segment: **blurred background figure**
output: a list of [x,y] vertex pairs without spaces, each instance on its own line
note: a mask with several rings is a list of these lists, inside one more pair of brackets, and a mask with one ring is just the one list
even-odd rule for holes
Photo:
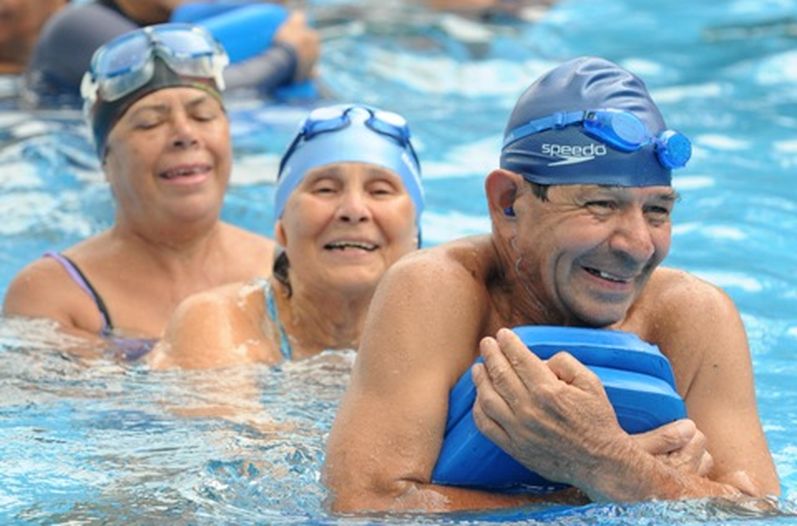
[[300,84],[310,78],[319,56],[319,38],[315,30],[309,27],[303,13],[289,10],[280,5],[256,1],[232,1],[198,2],[183,0],[95,0],[70,6],[59,13],[44,28],[26,74],[26,83],[29,98],[36,104],[61,103],[77,103],[79,95],[80,81],[95,50],[113,38],[139,27],[172,21],[194,23],[206,27],[230,54],[232,66],[224,73],[227,88],[250,87],[270,96],[279,88]]
[[42,27],[51,15],[66,5],[67,0],[0,0],[0,74],[14,74],[22,72],[35,45]]

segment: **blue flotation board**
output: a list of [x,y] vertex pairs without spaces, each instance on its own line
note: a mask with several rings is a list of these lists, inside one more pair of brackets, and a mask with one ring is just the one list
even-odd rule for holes
[[[622,428],[631,434],[647,431],[686,416],[685,404],[677,392],[670,363],[658,348],[627,332],[598,329],[548,326],[523,326],[512,329],[533,353],[545,360],[562,351],[567,351],[594,372],[602,382]],[[449,410],[442,448],[432,475],[433,483],[499,490],[519,489],[545,491],[562,488],[562,484],[551,482],[521,465],[481,433],[473,420],[471,410],[477,393],[469,368],[450,391]]]
[[170,18],[170,22],[181,22],[197,24],[207,29],[225,48],[231,63],[242,62],[259,54],[269,47],[278,28],[287,20],[288,12],[282,5],[257,2],[228,2],[192,2],[183,4],[175,9]]
[[[184,3],[174,9],[170,17],[170,22],[192,23],[204,27],[221,43],[228,55],[231,64],[242,63],[266,51],[272,44],[273,39],[279,28],[289,17],[289,10],[282,5],[266,3],[256,0],[217,0],[215,1],[197,1]],[[304,100],[317,98],[318,94],[315,84],[309,80],[278,87],[272,95],[279,100]]]

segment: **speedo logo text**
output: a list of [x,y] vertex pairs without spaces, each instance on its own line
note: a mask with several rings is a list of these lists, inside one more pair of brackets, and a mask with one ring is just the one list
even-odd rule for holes
[[602,156],[607,155],[607,146],[597,143],[592,143],[585,146],[543,143],[541,153],[551,157],[559,157],[560,160],[549,163],[548,166],[557,166],[575,164],[581,163],[593,160],[597,156]]

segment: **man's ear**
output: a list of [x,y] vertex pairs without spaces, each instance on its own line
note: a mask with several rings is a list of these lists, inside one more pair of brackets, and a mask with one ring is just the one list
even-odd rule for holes
[[285,247],[286,245],[286,238],[284,230],[281,219],[277,219],[274,226],[274,236],[276,241],[280,246]]
[[487,177],[485,181],[485,190],[487,197],[489,210],[491,217],[494,222],[503,221],[515,218],[514,206],[523,180],[519,174],[502,169],[495,169]]

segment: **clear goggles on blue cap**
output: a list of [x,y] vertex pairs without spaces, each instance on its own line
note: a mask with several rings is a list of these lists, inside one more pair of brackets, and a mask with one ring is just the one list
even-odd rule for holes
[[309,141],[320,134],[340,130],[350,125],[351,121],[350,113],[355,109],[367,112],[369,116],[364,123],[371,130],[393,140],[410,153],[416,166],[420,166],[419,160],[410,140],[410,131],[407,121],[401,115],[391,112],[375,109],[361,105],[342,105],[315,109],[304,120],[298,133],[289,146],[282,158],[279,168],[279,175],[283,172],[286,163],[291,157],[301,141]]
[[656,155],[661,165],[668,169],[684,167],[691,156],[691,143],[685,135],[673,130],[664,130],[655,137],[650,135],[643,122],[633,114],[625,111],[609,109],[568,112],[558,112],[550,116],[534,120],[511,131],[504,140],[503,148],[521,139],[534,134],[552,129],[559,129],[574,124],[581,124],[585,133],[622,152],[631,152],[636,151],[650,144],[654,144]]
[[224,89],[223,70],[229,62],[226,52],[207,30],[190,24],[169,23],[146,27],[120,36],[102,46],[93,56],[89,70],[83,78],[81,86],[81,94],[89,107],[99,96],[105,101],[115,101],[143,86],[152,79],[155,70],[154,59],[156,54],[179,76],[213,79],[220,91]]

